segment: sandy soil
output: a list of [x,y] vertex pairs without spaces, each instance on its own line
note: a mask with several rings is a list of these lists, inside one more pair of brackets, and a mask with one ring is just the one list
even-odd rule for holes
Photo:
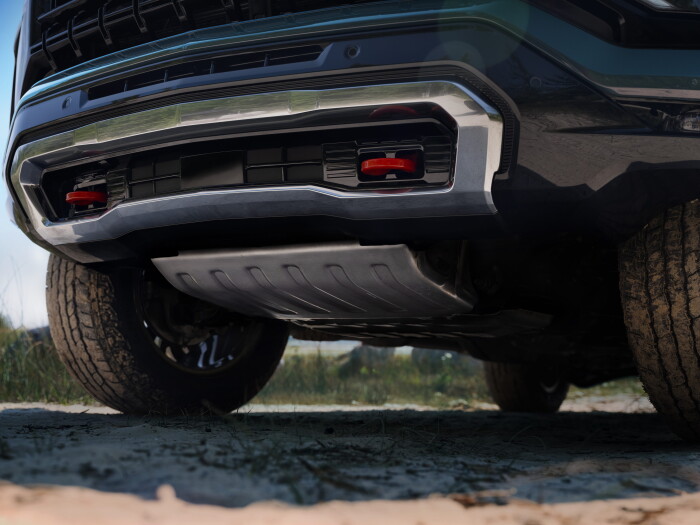
[[550,416],[500,414],[487,405],[476,411],[435,411],[417,407],[320,407],[254,406],[225,418],[139,418],[123,416],[103,408],[26,405],[0,405],[0,488],[0,524],[93,523],[383,523],[492,523],[496,524],[671,523],[700,523],[700,470],[700,449],[676,440],[644,399],[619,396],[599,399],[585,398],[567,402],[562,413]]

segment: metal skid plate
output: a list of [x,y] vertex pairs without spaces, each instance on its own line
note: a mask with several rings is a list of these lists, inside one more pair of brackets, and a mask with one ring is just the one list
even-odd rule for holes
[[361,246],[355,243],[336,243],[320,245],[217,251],[183,252],[179,256],[153,259],[154,264],[173,286],[185,293],[245,315],[271,317],[282,319],[356,319],[442,317],[471,311],[473,306],[468,299],[457,296],[451,283],[428,275],[420,266],[407,245]]

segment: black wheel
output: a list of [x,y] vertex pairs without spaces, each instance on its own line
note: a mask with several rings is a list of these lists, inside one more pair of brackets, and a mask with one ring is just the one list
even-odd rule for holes
[[47,299],[51,333],[60,358],[74,377],[100,402],[125,413],[187,414],[209,411],[225,413],[242,406],[255,396],[271,377],[283,354],[288,336],[287,323],[271,320],[244,318],[176,291],[154,271],[132,268],[124,268],[104,273],[52,255],[49,262],[47,281]]
[[676,433],[689,440],[700,441],[700,201],[696,200],[670,209],[653,220],[640,232],[622,245],[620,252],[620,284],[622,301],[629,342],[635,358],[642,383],[657,411],[662,414]]
[[487,386],[492,397],[501,410],[512,412],[554,413],[558,410],[566,397],[569,386],[568,382],[561,380],[556,371],[537,366],[513,363],[485,362],[484,369]]

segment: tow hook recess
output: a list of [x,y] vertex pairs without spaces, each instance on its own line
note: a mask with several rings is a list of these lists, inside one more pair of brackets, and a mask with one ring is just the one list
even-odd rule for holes
[[98,203],[107,203],[108,197],[105,192],[93,191],[74,191],[66,194],[66,198],[65,199],[68,204],[82,206],[86,206]]

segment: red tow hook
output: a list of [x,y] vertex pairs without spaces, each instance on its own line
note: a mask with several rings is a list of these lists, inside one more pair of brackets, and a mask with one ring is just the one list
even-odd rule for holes
[[366,160],[361,163],[361,171],[364,175],[373,176],[383,176],[392,171],[400,171],[408,173],[415,173],[417,168],[417,164],[415,160],[407,158],[376,158]]
[[92,191],[75,191],[67,193],[65,199],[67,203],[73,205],[86,206],[97,203],[106,203],[108,199],[106,192]]

